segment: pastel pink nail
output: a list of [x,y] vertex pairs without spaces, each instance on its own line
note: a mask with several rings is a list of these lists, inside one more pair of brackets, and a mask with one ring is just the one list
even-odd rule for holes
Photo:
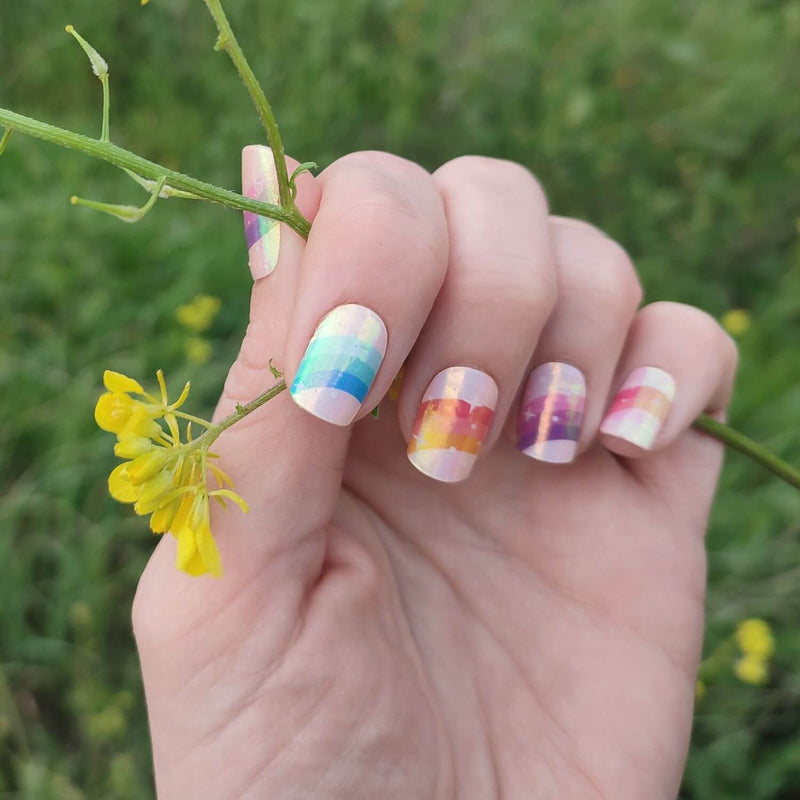
[[[254,280],[266,277],[275,269],[278,258],[280,242],[280,223],[275,220],[245,211],[244,216],[244,225],[249,257],[249,265]],[[249,145],[242,150],[242,179],[243,193],[246,197],[273,204],[279,204],[279,192],[276,169],[271,148],[263,145]]]
[[616,395],[600,427],[600,432],[620,438],[646,450],[652,447],[673,403],[675,392],[675,382],[671,375],[662,369],[654,367],[640,367],[631,372]]

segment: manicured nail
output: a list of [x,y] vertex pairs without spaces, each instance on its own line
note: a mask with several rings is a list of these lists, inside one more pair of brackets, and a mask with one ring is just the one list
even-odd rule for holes
[[380,317],[370,309],[357,304],[347,304],[334,308],[319,323],[300,364],[290,391],[293,399],[301,407],[313,415],[336,425],[345,426],[352,422],[369,390],[385,354],[387,342],[386,328]]
[[422,399],[413,427],[407,453],[412,464],[419,470],[430,477],[443,482],[454,482],[462,480],[468,476],[476,460],[493,418],[498,395],[497,386],[490,376],[479,370],[462,366],[455,366],[443,370],[431,381]]
[[[245,233],[249,255],[249,265],[254,281],[267,276],[274,270],[277,263],[280,241],[280,224],[275,220],[245,211],[244,216]],[[242,179],[243,193],[246,197],[274,204],[279,204],[279,192],[277,174],[271,148],[263,145],[249,145],[242,150]]]
[[665,370],[654,367],[639,367],[630,373],[615,397],[600,427],[600,432],[618,437],[647,450],[651,448],[671,407],[675,392],[675,381]]
[[547,362],[536,367],[530,375],[525,388],[517,424],[517,447],[525,454],[539,460],[552,463],[569,463],[575,458],[586,394],[585,380],[581,371],[572,365],[559,362]]

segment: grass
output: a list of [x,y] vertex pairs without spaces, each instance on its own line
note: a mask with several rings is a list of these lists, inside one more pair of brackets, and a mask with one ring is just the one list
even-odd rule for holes
[[[289,153],[325,165],[352,148],[388,149],[432,167],[467,151],[511,158],[529,166],[544,182],[556,212],[590,219],[627,245],[642,275],[649,300],[667,298],[697,304],[716,316],[735,306],[749,309],[753,324],[740,338],[742,364],[730,422],[795,463],[800,463],[800,29],[800,4],[793,0],[708,0],[701,4],[668,0],[377,0],[229,1],[229,13],[276,109]],[[239,215],[203,205],[167,200],[135,227],[68,205],[70,194],[138,205],[145,196],[113,168],[14,136],[0,162],[0,410],[0,479],[0,799],[144,798],[152,794],[145,712],[128,615],[137,579],[154,542],[141,523],[107,497],[104,478],[113,462],[107,438],[93,425],[91,409],[103,367],[144,377],[162,366],[176,386],[191,374],[197,404],[210,408],[245,327],[249,283]],[[71,0],[67,19],[61,4],[32,0],[5,8],[0,23],[0,104],[94,135],[100,134],[100,90],[80,51],[62,29],[72,22],[111,63],[112,137],[141,154],[224,186],[237,187],[240,147],[262,138],[248,99],[224,56],[211,52],[215,29],[199,0],[155,0],[148,6]],[[715,653],[743,618],[761,616],[773,626],[778,646],[765,687],[745,686],[732,673],[732,654],[710,675],[698,708],[683,800],[790,800],[800,787],[800,494],[730,453],[710,524],[707,653]],[[223,307],[204,339],[213,350],[203,367],[189,362],[187,336],[174,311],[200,292],[221,298]]]

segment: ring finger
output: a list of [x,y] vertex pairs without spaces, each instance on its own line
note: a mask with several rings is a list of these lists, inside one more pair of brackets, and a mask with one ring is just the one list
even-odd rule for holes
[[559,293],[558,302],[537,344],[529,375],[517,406],[510,416],[517,448],[532,458],[549,463],[568,463],[589,446],[599,426],[616,364],[624,345],[628,329],[642,297],[642,290],[632,264],[624,249],[592,225],[551,216],[551,228],[557,257]]

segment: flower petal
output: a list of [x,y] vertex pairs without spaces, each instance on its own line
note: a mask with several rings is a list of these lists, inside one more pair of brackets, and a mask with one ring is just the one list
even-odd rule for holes
[[130,420],[133,412],[133,402],[128,396],[116,393],[106,392],[99,397],[95,409],[95,421],[100,428],[109,432],[118,433],[123,430]]
[[237,493],[231,490],[225,489],[218,489],[210,492],[208,495],[219,498],[227,498],[237,504],[244,513],[249,513],[249,508],[245,500]]
[[163,496],[172,488],[173,482],[173,476],[169,471],[164,471],[159,473],[146,482],[141,487],[141,493],[134,507],[136,513],[141,515],[148,514],[154,511],[162,504]]
[[144,394],[144,389],[137,381],[121,373],[109,370],[104,370],[103,381],[105,386],[110,392]]
[[127,472],[128,463],[124,463],[119,465],[110,473],[108,481],[109,492],[114,499],[120,502],[127,503],[133,503],[137,501],[141,490],[139,486],[134,486],[131,482]]
[[136,484],[140,484],[148,481],[168,466],[170,453],[166,448],[158,447],[135,458],[129,465],[128,470],[128,474],[132,483]]
[[187,568],[193,561],[198,554],[197,544],[194,531],[189,526],[183,526],[180,531],[178,538],[178,543],[176,561],[177,568],[188,572]]
[[150,520],[150,527],[153,532],[159,534],[167,532],[172,524],[181,502],[181,498],[177,498],[156,509],[152,514]]
[[216,577],[222,577],[222,569],[220,557],[218,549],[208,524],[207,523],[197,530],[196,537],[197,547],[207,570],[209,572]]
[[148,437],[136,436],[131,435],[119,440],[114,448],[114,452],[118,457],[130,459],[134,459],[152,451],[156,446]]

